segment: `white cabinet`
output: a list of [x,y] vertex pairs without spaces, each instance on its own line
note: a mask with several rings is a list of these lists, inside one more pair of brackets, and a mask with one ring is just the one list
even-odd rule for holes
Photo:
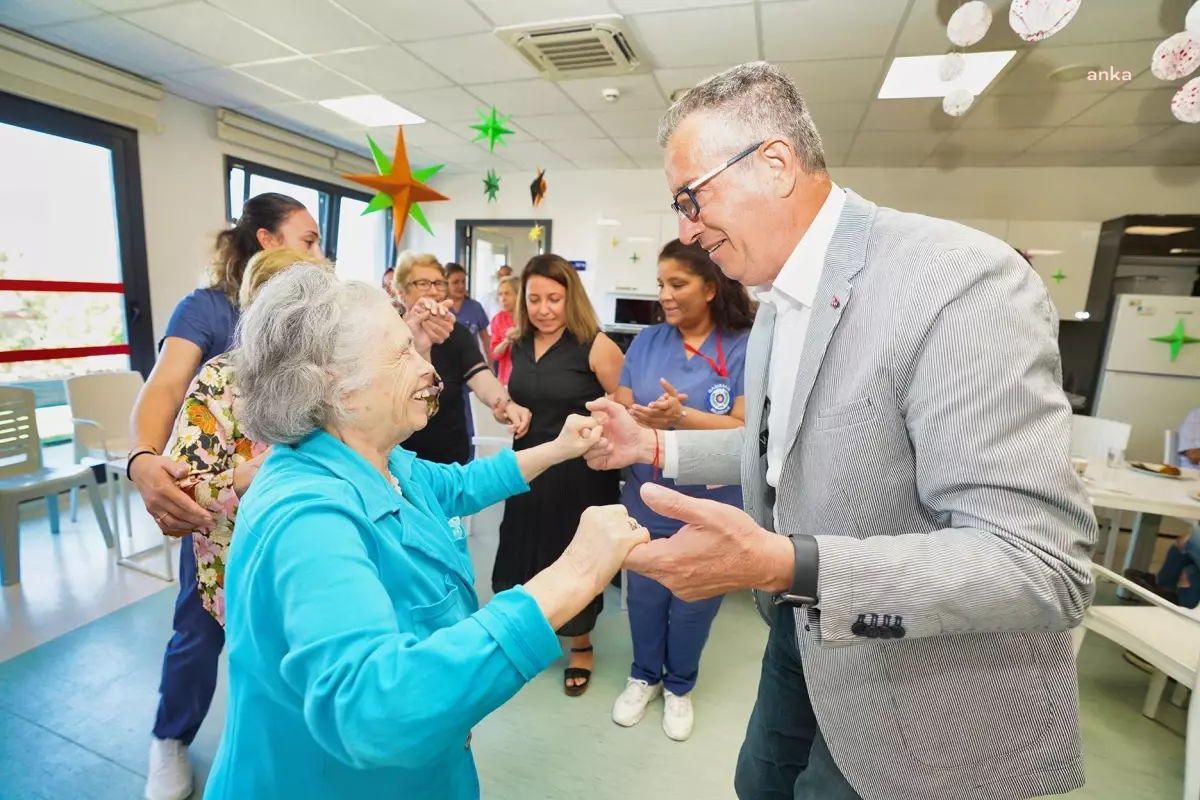
[[623,214],[620,226],[598,226],[597,258],[598,264],[597,288],[603,291],[624,294],[657,295],[657,256],[665,242],[661,237],[663,213]]
[[1033,267],[1045,283],[1061,320],[1076,320],[1076,313],[1085,310],[1100,233],[1101,223],[1085,222],[1066,222],[1013,220],[1008,223],[1007,241],[1011,246],[1027,255]]

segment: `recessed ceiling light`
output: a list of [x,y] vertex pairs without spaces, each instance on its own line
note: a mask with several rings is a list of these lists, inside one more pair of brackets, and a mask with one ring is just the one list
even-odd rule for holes
[[1050,256],[1059,255],[1064,252],[1060,250],[1046,249],[1029,249],[1024,252],[1030,256]]
[[319,101],[319,105],[366,127],[378,127],[408,125],[423,123],[425,119],[379,95],[364,95]]
[[1138,225],[1125,228],[1125,233],[1137,235],[1154,236],[1168,236],[1193,231],[1194,227],[1179,227]]
[[1074,315],[1075,319],[1080,320],[1086,320],[1090,318],[1090,313],[1086,311],[1077,311]]
[[955,89],[965,89],[975,96],[981,94],[1015,55],[1016,50],[966,53],[962,56],[966,65],[962,75],[952,81],[942,81],[937,67],[944,57],[940,55],[895,58],[892,63],[878,95],[880,99],[943,97]]
[[655,241],[654,237],[646,236],[634,236],[630,237],[627,237],[626,242],[651,242]]
[[600,226],[619,226],[622,224],[620,220],[609,218],[601,218],[596,222]]

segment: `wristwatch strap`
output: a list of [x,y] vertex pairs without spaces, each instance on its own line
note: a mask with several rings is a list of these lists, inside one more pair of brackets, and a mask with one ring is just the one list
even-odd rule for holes
[[799,605],[816,605],[818,601],[819,571],[819,548],[814,537],[805,534],[789,535],[795,551],[795,563],[792,587],[776,596],[774,601],[778,604]]

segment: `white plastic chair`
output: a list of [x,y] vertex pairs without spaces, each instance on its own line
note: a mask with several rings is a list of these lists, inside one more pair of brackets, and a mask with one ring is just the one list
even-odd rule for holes
[[[1154,719],[1169,677],[1190,690],[1195,690],[1200,672],[1200,613],[1175,605],[1101,566],[1093,564],[1092,568],[1095,579],[1113,582],[1149,605],[1091,605],[1085,613],[1082,625],[1072,632],[1076,658],[1088,631],[1101,635],[1136,655],[1154,668],[1142,713]],[[1196,800],[1200,795],[1200,703],[1189,704],[1186,734],[1184,800]]]
[[[1127,448],[1132,429],[1131,425],[1117,421],[1075,414],[1072,418],[1071,457],[1087,458],[1089,472],[1095,467],[1104,468],[1107,463],[1108,451],[1113,448],[1123,451]],[[1123,515],[1120,511],[1112,511],[1106,515],[1097,514],[1098,520],[1102,522],[1100,540],[1097,544],[1097,552],[1104,551],[1103,565],[1110,568],[1115,564],[1116,548],[1121,528]]]
[[48,508],[52,533],[58,533],[58,494],[78,488],[86,488],[98,524],[108,548],[114,548],[114,540],[93,471],[87,466],[48,468],[43,465],[40,439],[37,428],[35,394],[30,389],[6,386],[0,388],[0,586],[16,585],[20,580],[19,528],[20,524],[19,506],[22,502],[44,498]]
[[[503,449],[512,447],[513,439],[506,426],[494,419],[490,410],[471,393],[470,403],[475,434],[472,438],[472,444],[475,450],[476,457],[489,455]],[[472,534],[473,514],[462,520],[464,531],[469,538]],[[481,448],[487,452],[481,453]]]
[[[65,380],[66,394],[72,418],[74,453],[76,464],[94,460],[105,465],[112,504],[113,526],[119,533],[118,500],[123,505],[127,535],[132,535],[128,480],[112,463],[124,459],[130,448],[129,421],[135,403],[144,383],[142,375],[134,370],[76,376]],[[77,518],[77,489],[71,495],[71,520]]]

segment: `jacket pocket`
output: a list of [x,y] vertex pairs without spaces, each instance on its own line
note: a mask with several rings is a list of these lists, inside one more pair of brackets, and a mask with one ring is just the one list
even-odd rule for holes
[[949,768],[982,765],[1035,746],[1046,736],[1052,721],[1052,707],[1046,679],[1026,633],[995,634],[939,636],[880,644],[878,651],[888,674],[899,730],[913,759],[930,767]]
[[818,410],[815,426],[815,430],[830,430],[844,428],[871,421],[877,418],[877,410],[869,397],[864,397],[850,402],[829,407]]
[[414,632],[423,639],[440,629],[454,625],[462,619],[462,614],[460,608],[458,587],[447,577],[446,582],[447,594],[439,600],[432,604],[413,607],[411,614],[414,626]]

